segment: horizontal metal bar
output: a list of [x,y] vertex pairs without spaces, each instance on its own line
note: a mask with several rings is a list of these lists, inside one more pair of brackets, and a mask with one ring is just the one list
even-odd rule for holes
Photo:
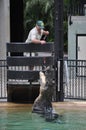
[[40,87],[40,86],[39,82],[33,83],[34,82],[31,83],[29,82],[25,84],[18,83],[20,84],[17,83],[9,82],[7,82],[8,87],[12,88],[11,87],[13,88],[18,87],[16,88],[21,87],[27,88],[29,87],[33,88],[31,87],[38,87],[36,88]]
[[17,79],[30,80],[35,80],[39,79],[39,71],[18,71],[8,70],[7,73],[7,78],[10,79],[16,79],[19,80]]
[[37,66],[38,64],[38,66],[46,64],[44,65],[53,65],[54,58],[53,57],[53,56],[39,57],[40,56],[34,57],[22,57],[16,56],[18,57],[7,57],[7,65],[10,66],[27,66],[31,65],[29,66],[33,65]]
[[86,66],[74,65],[68,65],[68,67],[73,67],[82,68],[86,68]]
[[54,49],[54,43],[50,43],[42,44],[44,45],[31,43],[30,44],[24,43],[7,43],[7,52],[52,52]]

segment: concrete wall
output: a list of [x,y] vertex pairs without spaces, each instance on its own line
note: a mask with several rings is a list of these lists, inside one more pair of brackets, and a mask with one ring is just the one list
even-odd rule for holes
[[6,43],[10,41],[10,17],[8,16],[10,15],[9,11],[10,13],[9,8],[9,0],[0,0],[0,59],[6,59]]
[[[72,23],[70,26],[68,21],[68,58],[71,59],[76,59],[76,50],[77,52],[76,43],[76,35],[79,34],[86,34],[86,16],[72,16],[71,19]],[[68,20],[69,22],[69,19]]]

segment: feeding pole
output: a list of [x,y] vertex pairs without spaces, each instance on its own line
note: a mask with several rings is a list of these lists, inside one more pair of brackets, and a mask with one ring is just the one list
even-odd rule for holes
[[[54,0],[55,4],[55,58],[56,72],[56,100],[59,101],[57,100],[62,101],[64,100],[64,97],[63,92],[64,94],[63,89],[63,0]],[[60,63],[60,69],[59,67],[60,71],[59,71],[58,70],[58,64],[57,64],[59,60],[61,60]],[[58,81],[58,76],[59,75],[59,79]],[[58,85],[59,83],[59,87],[58,89]],[[58,95],[59,93],[59,97]],[[60,74],[57,73],[60,72],[58,73]]]

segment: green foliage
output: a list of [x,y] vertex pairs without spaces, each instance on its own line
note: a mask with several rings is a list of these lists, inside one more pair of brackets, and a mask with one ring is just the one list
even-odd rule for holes
[[[55,15],[54,10],[54,0],[24,0],[24,25],[25,35],[25,39],[26,39],[28,34],[31,28],[32,30],[33,26],[35,26],[36,21],[39,20],[43,20],[45,24],[45,29],[48,30],[49,30],[50,34],[48,37],[47,41],[52,41],[50,42],[54,41],[54,13]],[[64,46],[66,49],[64,50],[67,50],[67,26],[68,26],[67,23],[67,16],[68,12],[69,0],[64,0],[64,23],[63,21],[64,29]]]
[[36,21],[39,20],[43,20],[45,24],[45,29],[48,30],[49,30],[50,34],[48,38],[48,40],[51,39],[53,39],[53,30],[54,32],[53,25],[53,11],[54,5],[53,7],[54,1],[52,0],[42,0],[44,1],[40,0],[24,0],[24,24],[25,34],[25,38],[27,37],[28,33],[33,26],[35,26]]

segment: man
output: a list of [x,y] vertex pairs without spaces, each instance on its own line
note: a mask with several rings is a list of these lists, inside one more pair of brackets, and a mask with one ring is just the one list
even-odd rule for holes
[[49,35],[49,31],[45,31],[44,29],[44,25],[43,21],[39,20],[36,22],[36,26],[29,32],[28,37],[26,41],[26,43],[30,43],[41,44],[45,44],[46,43],[45,39],[43,40],[41,39],[44,34],[45,36]]
[[[42,39],[43,34],[46,38],[47,35],[49,35],[49,31],[45,31],[44,29],[44,25],[43,21],[39,20],[36,22],[36,26],[32,29],[31,30],[28,35],[28,37],[25,42],[28,43],[41,44],[46,44],[46,43],[45,39]],[[32,56],[33,56],[35,55],[33,54],[38,55],[38,53],[32,53],[31,57]],[[24,53],[25,56],[30,56],[28,53]],[[31,66],[30,68],[32,71],[33,67],[33,66]]]

